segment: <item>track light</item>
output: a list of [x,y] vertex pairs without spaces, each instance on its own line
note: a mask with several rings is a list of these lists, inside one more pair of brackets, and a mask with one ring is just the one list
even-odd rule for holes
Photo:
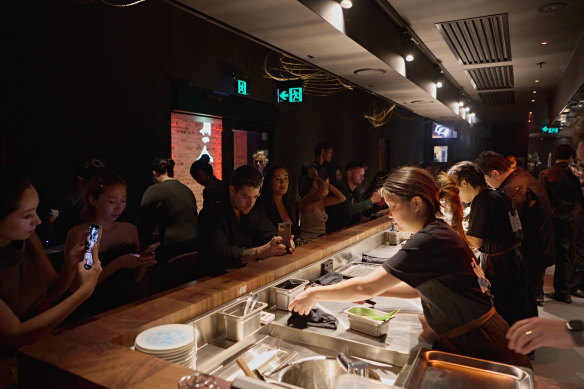
[[341,0],[340,4],[342,8],[347,9],[351,8],[353,5],[352,1],[350,0]]
[[441,81],[437,81],[436,84],[436,88],[441,88],[443,87],[443,83]]

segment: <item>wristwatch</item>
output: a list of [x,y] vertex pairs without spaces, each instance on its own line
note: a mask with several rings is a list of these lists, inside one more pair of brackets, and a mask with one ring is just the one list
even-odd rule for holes
[[573,338],[576,345],[579,346],[584,346],[584,321],[580,320],[571,320],[566,322],[566,326]]

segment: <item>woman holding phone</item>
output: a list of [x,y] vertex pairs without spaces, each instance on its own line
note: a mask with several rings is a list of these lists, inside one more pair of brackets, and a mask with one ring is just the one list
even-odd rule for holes
[[265,170],[264,181],[261,194],[258,201],[264,209],[266,215],[276,228],[281,222],[291,222],[291,234],[297,236],[300,231],[298,220],[299,212],[297,203],[295,203],[289,194],[289,171],[283,164],[272,164]]
[[[0,195],[0,351],[4,354],[23,345],[36,341],[56,327],[92,294],[101,272],[101,267],[98,256],[98,243],[94,247],[93,254],[94,264],[89,270],[85,269],[83,260],[84,248],[87,232],[80,235],[78,240],[72,241],[65,253],[65,263],[58,275],[44,252],[40,239],[34,231],[41,222],[36,212],[39,201],[38,195],[32,183],[20,173],[1,167],[0,174],[3,178]],[[70,287],[75,274],[80,284],[68,297],[57,303]]]
[[528,358],[508,349],[505,334],[510,327],[494,309],[486,280],[470,248],[458,234],[443,221],[436,218],[440,213],[440,189],[427,171],[413,167],[402,167],[391,172],[385,181],[381,191],[389,209],[389,215],[400,230],[414,234],[393,257],[389,258],[381,267],[368,275],[347,280],[334,285],[309,288],[299,295],[291,302],[289,309],[306,315],[317,301],[359,301],[381,295],[385,296],[407,298],[421,297],[425,320],[438,337],[433,347],[443,351],[505,363],[530,367]]
[[117,220],[125,209],[126,203],[126,184],[120,176],[110,170],[102,170],[94,175],[90,180],[87,185],[82,212],[82,216],[86,222],[72,228],[69,232],[65,246],[66,250],[87,232],[90,224],[100,225],[101,229],[101,238],[99,255],[102,262],[103,269],[95,293],[87,303],[85,315],[91,315],[123,305],[139,299],[143,297],[137,282],[144,276],[147,267],[156,264],[154,248],[150,248],[145,252],[140,253],[138,233],[135,225]]

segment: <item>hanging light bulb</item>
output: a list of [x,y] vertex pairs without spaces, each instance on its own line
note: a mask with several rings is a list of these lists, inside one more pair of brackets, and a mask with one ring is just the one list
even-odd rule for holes
[[340,4],[342,8],[347,9],[351,8],[353,5],[352,1],[350,0],[341,0]]

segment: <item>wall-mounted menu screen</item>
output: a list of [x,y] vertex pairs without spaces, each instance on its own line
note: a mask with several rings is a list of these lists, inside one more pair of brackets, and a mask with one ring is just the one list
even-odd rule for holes
[[447,127],[437,123],[433,122],[432,125],[432,138],[457,138],[457,132]]

